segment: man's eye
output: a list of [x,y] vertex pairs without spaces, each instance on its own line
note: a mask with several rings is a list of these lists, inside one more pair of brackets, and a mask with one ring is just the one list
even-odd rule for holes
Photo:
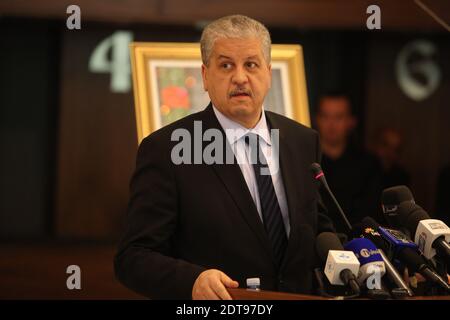
[[252,68],[256,68],[257,66],[258,65],[254,62],[248,62],[247,65],[247,67]]
[[232,67],[231,63],[223,63],[222,66],[223,69],[230,69]]

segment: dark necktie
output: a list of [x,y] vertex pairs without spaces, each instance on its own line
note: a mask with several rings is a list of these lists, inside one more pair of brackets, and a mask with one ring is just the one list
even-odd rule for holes
[[264,227],[271,243],[273,253],[279,268],[280,267],[287,245],[287,236],[279,203],[275,192],[271,175],[266,173],[269,172],[266,160],[259,144],[259,137],[253,133],[249,133],[244,138],[245,143],[250,146],[251,160],[258,188]]

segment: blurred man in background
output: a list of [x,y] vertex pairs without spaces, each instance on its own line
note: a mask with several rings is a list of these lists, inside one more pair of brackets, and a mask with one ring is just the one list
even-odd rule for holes
[[[350,223],[358,223],[364,216],[371,216],[381,223],[383,219],[380,211],[381,177],[381,167],[377,159],[352,142],[350,137],[357,124],[357,120],[353,114],[349,98],[343,93],[335,92],[324,95],[320,98],[316,118],[316,123],[320,136],[323,155],[322,160],[322,166],[328,182],[338,201],[348,216]],[[322,195],[329,214],[339,232],[346,232],[347,230],[337,209],[328,195]]]
[[386,127],[381,129],[377,133],[373,149],[374,154],[378,157],[383,169],[382,184],[383,189],[394,186],[401,185],[410,186],[410,177],[408,173],[401,164],[400,159],[400,155],[403,144],[403,137],[399,131],[394,128]]

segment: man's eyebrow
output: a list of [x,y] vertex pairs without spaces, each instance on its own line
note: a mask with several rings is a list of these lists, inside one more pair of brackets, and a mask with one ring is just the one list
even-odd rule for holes
[[[255,59],[255,60],[259,59],[259,57],[256,53],[256,55],[254,55],[246,57],[246,61],[247,60]],[[218,59],[223,59],[232,60],[232,58],[228,56],[224,55],[220,55],[219,54]]]
[[227,59],[232,60],[232,58],[224,55],[219,55],[218,59]]

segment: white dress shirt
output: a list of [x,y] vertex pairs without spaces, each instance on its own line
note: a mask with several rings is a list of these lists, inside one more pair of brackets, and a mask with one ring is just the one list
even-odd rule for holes
[[260,138],[259,141],[261,150],[267,161],[268,166],[271,173],[272,180],[281,211],[287,235],[289,238],[290,228],[289,217],[286,196],[280,168],[278,168],[279,164],[274,163],[271,156],[272,148],[271,136],[268,127],[265,115],[264,108],[262,108],[262,115],[259,121],[254,128],[250,129],[246,128],[238,123],[228,118],[220,112],[217,108],[213,106],[214,112],[220,124],[224,130],[228,141],[234,153],[249,190],[254,201],[261,220],[263,222],[258,188],[253,167],[250,161],[250,151],[243,138],[246,134],[251,133],[257,134]]

